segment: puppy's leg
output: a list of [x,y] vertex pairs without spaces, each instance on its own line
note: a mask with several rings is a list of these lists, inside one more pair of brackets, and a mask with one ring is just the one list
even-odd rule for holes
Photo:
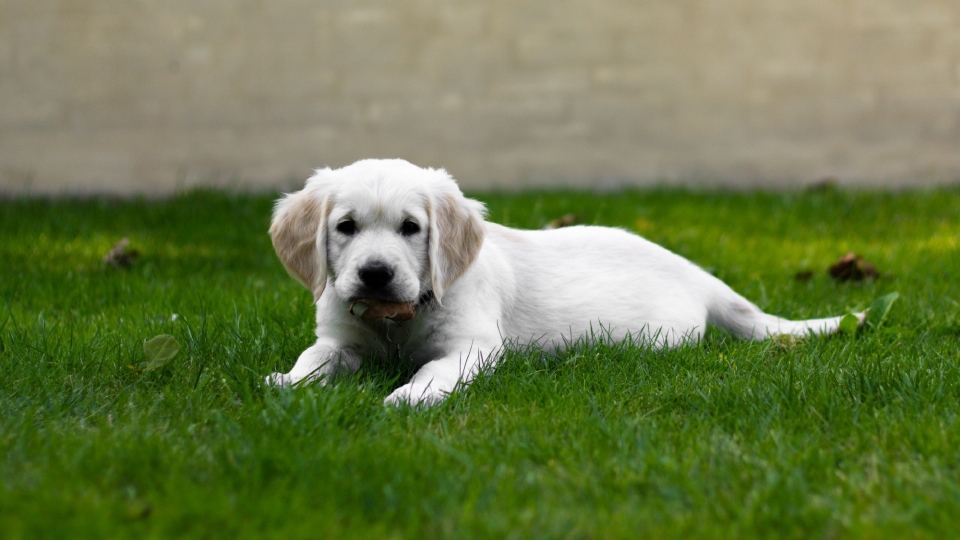
[[439,403],[461,383],[465,385],[470,383],[482,367],[490,367],[498,360],[502,350],[502,345],[491,341],[486,345],[477,346],[474,342],[464,342],[457,352],[427,363],[414,375],[409,383],[398,388],[383,401],[386,405],[397,405],[404,402],[413,405],[433,405]]
[[302,353],[289,373],[284,374],[274,373],[266,378],[267,384],[282,386],[292,385],[302,381],[307,382],[320,379],[321,384],[325,384],[327,378],[338,373],[354,372],[359,368],[360,360],[359,356],[345,349],[333,340],[321,338],[317,342]]
[[[727,329],[739,337],[759,341],[773,336],[787,334],[805,338],[811,334],[830,334],[836,332],[844,316],[838,316],[816,319],[793,321],[765,313],[758,307],[744,298],[718,279],[704,273],[703,283],[710,292],[710,298],[707,302],[708,314],[708,322]],[[866,311],[854,314],[861,325],[866,321]]]

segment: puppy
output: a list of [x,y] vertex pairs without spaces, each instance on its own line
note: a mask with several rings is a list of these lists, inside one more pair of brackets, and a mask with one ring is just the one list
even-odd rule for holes
[[340,169],[319,169],[301,190],[278,200],[269,231],[277,254],[290,274],[312,291],[316,306],[316,343],[302,353],[289,373],[268,376],[269,384],[288,385],[357,370],[362,360],[374,355],[413,362],[420,367],[410,381],[389,394],[384,403],[435,404],[461,384],[469,384],[481,367],[495,365],[505,345],[532,344],[556,352],[577,338],[601,333],[605,339],[619,340],[629,336],[653,346],[670,347],[701,337],[707,322],[719,326],[742,338],[759,340],[778,334],[804,335],[835,332],[842,317],[791,321],[769,315],[693,263],[634,234],[614,228],[579,226],[549,231],[516,230],[484,221],[485,208],[481,202],[465,198],[454,180],[443,170],[420,168],[402,160],[364,160]]

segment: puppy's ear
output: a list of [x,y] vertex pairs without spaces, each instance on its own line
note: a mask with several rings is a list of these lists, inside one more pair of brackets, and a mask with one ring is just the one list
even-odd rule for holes
[[429,255],[432,286],[435,297],[439,303],[443,294],[468,268],[476,259],[482,246],[484,237],[483,219],[484,207],[482,203],[465,198],[457,189],[456,193],[444,193],[433,197],[428,201],[429,229]]
[[313,294],[315,303],[319,299],[325,287],[327,279],[327,265],[326,256],[327,218],[330,206],[330,197],[323,195],[308,182],[307,187],[301,191],[287,195],[277,202],[269,231],[275,250],[288,272],[310,290]]

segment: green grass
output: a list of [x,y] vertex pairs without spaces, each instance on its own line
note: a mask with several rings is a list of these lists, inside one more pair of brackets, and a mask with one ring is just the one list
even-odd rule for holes
[[[381,401],[409,369],[378,364],[324,388],[273,389],[262,386],[263,375],[288,368],[312,339],[311,295],[285,274],[265,235],[273,198],[194,192],[164,201],[0,201],[0,536],[4,538],[212,538],[440,537],[577,538],[878,538],[947,537],[960,530],[960,253],[960,189],[923,192],[711,193],[657,190],[606,195],[555,193],[483,196],[493,221],[533,228],[570,211],[588,222],[632,229],[708,268],[767,311],[796,318],[842,314],[892,290],[902,293],[884,327],[852,336],[749,344],[713,329],[699,346],[660,352],[617,345],[580,345],[560,357],[544,357],[536,351],[510,352],[498,368],[434,409],[384,408]],[[876,282],[837,284],[824,273],[827,265],[850,249],[862,254],[883,273]],[[176,336],[182,351],[172,362],[157,371],[139,372],[143,340],[165,332]],[[124,235],[143,255],[129,271],[105,267],[99,258]],[[807,283],[792,278],[804,268],[816,271]]]

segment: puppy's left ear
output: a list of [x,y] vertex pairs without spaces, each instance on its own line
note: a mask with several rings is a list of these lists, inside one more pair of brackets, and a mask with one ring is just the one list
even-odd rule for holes
[[465,272],[478,256],[484,240],[483,214],[485,210],[483,204],[477,201],[468,199],[457,190],[431,197],[428,203],[429,229],[429,255],[432,286],[435,297],[439,303],[444,293]]
[[312,292],[315,302],[319,299],[325,288],[327,279],[326,239],[327,220],[330,204],[330,197],[323,194],[308,183],[306,188],[298,192],[287,195],[277,202],[269,231],[275,250],[288,272]]

